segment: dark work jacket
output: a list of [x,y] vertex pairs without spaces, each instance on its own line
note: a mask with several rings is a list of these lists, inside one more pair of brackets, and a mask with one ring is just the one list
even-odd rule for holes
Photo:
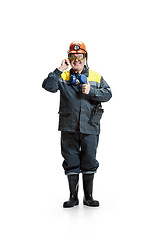
[[74,70],[72,69],[69,71],[62,72],[57,69],[54,70],[54,72],[49,73],[48,77],[43,81],[42,87],[46,90],[54,93],[60,90],[60,96],[59,119],[59,131],[71,131],[73,132],[78,131],[85,134],[94,134],[98,135],[100,132],[100,121],[102,114],[96,114],[98,113],[93,114],[93,109],[102,102],[107,102],[112,96],[111,90],[109,86],[103,78],[103,77],[96,72],[89,69],[85,67],[82,73],[86,75],[87,78],[90,85],[90,90],[89,94],[85,94],[81,92],[82,84],[76,85],[71,85],[69,80],[71,75],[75,74]]

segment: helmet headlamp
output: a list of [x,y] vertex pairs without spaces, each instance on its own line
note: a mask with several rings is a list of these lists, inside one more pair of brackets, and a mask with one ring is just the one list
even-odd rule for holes
[[75,44],[73,47],[74,50],[77,51],[81,48],[80,47],[79,44]]

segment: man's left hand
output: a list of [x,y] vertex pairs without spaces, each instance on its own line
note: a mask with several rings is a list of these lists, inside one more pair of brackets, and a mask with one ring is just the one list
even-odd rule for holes
[[88,78],[86,84],[83,84],[82,89],[82,93],[87,94],[89,94],[90,90],[90,85],[88,81]]

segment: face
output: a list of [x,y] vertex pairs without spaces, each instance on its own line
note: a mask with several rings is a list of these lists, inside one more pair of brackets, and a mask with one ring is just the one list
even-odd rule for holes
[[70,63],[71,67],[75,70],[74,71],[81,73],[83,70],[85,64],[85,60],[86,58],[84,54],[78,53],[80,54],[70,54],[69,59],[70,59]]

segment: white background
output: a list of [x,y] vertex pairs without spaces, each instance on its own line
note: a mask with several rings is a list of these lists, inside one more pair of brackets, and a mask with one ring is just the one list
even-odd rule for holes
[[[0,82],[1,123],[0,128],[1,147],[0,154],[0,215],[1,225],[0,236],[2,240],[15,239],[32,240],[69,239],[96,239],[101,238],[111,240],[160,239],[160,185],[160,156],[159,152],[160,132],[159,98],[160,65],[160,9],[158,0],[146,1],[141,0],[79,1],[30,0],[26,1],[15,0],[1,1],[0,12],[1,35],[0,54]],[[82,40],[86,45],[89,56],[88,60],[90,68],[99,72],[111,87],[114,97],[107,103],[103,104],[105,111],[101,124],[101,132],[97,158],[100,164],[94,183],[94,197],[100,201],[100,207],[95,209],[84,207],[82,203],[83,194],[81,177],[80,175],[79,207],[71,209],[63,209],[62,204],[69,197],[67,180],[61,165],[63,161],[60,150],[60,134],[57,130],[58,122],[59,93],[53,94],[46,91],[41,87],[42,81],[47,77],[48,73],[59,67],[62,59],[67,57],[67,51],[70,43],[77,39]]]

